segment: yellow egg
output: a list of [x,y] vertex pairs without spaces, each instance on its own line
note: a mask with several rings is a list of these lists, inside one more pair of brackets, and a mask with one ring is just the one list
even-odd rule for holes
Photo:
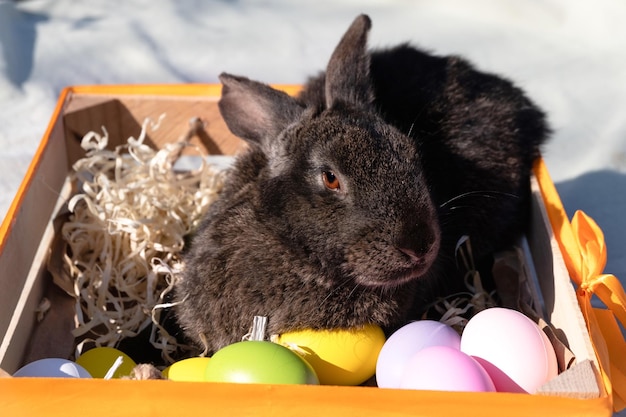
[[104,378],[115,362],[121,355],[122,363],[113,374],[112,378],[119,378],[129,376],[136,364],[129,356],[117,349],[110,347],[97,347],[89,350],[79,356],[76,362],[87,370],[91,374],[93,378]]
[[358,385],[366,381],[375,374],[377,358],[385,341],[385,337],[381,328],[375,325],[367,325],[362,328],[313,331],[315,330],[304,330],[285,333],[274,338],[273,341],[285,345],[301,355],[315,370],[321,384],[328,385]]
[[210,358],[206,357],[194,357],[175,362],[163,371],[163,376],[168,379],[175,381],[188,381],[197,382],[205,380],[205,371]]

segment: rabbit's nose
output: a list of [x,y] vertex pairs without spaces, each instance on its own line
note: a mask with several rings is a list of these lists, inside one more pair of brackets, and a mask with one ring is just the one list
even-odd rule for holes
[[408,257],[411,262],[421,262],[425,261],[425,257],[430,253],[433,248],[434,242],[433,240],[429,240],[425,241],[421,239],[413,242],[406,242],[403,244],[397,244],[396,247],[397,249]]
[[413,263],[429,263],[438,251],[439,240],[437,231],[430,223],[421,221],[411,221],[406,223],[401,232],[396,238],[394,243],[397,249],[402,253],[407,256],[408,260]]
[[421,258],[420,257],[414,248],[403,247],[401,246],[396,248],[398,249],[398,250],[406,255],[412,261],[417,261]]

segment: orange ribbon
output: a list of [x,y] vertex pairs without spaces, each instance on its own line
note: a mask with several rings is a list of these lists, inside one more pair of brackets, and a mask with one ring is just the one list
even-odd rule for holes
[[[626,343],[616,319],[626,328],[626,295],[620,281],[612,274],[602,274],[606,264],[607,256],[603,232],[593,219],[580,210],[575,213],[570,224],[559,196],[550,178],[544,163],[541,159],[535,166],[535,174],[539,182],[548,215],[570,276],[576,287],[576,294],[599,364],[604,384],[607,394],[612,396],[613,407],[616,412],[626,408]],[[592,307],[592,298],[594,294],[607,308]]]

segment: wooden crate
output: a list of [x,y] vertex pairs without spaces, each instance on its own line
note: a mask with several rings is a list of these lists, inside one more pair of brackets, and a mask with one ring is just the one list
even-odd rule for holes
[[[251,385],[162,381],[90,380],[31,378],[0,378],[0,409],[3,415],[63,415],[95,411],[104,415],[218,414],[223,415],[345,415],[376,416],[443,415],[455,414],[488,416],[501,414],[510,416],[587,414],[592,415],[610,415],[610,404],[599,374],[597,360],[558,245],[551,228],[537,178],[533,178],[533,208],[531,229],[526,237],[528,263],[538,278],[535,290],[542,298],[546,318],[563,337],[576,358],[575,365],[545,386],[540,394],[530,395],[499,393],[460,393],[381,389],[370,387]],[[71,349],[72,339],[51,343],[51,335],[67,334],[72,328],[71,311],[73,307],[55,288],[45,266],[50,246],[60,226],[52,221],[70,193],[66,180],[71,164],[84,154],[78,143],[85,133],[106,126],[112,138],[136,137],[145,118],[157,118],[164,112],[166,117],[158,130],[149,134],[149,143],[158,147],[185,134],[190,117],[199,117],[208,122],[206,131],[193,141],[211,153],[234,155],[244,144],[227,130],[216,106],[221,87],[217,85],[115,86],[71,87],[63,91],[50,124],[6,219],[0,228],[0,334],[4,334],[0,348],[0,367],[11,374],[24,363],[42,356],[56,357]],[[56,303],[57,309],[38,324],[36,318],[37,307],[44,296]],[[297,87],[283,87],[290,93],[297,91]],[[545,169],[540,160],[536,169]],[[551,181],[542,174],[542,181]]]

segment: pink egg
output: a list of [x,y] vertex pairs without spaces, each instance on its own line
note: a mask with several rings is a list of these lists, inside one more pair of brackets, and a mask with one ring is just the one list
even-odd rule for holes
[[433,346],[421,350],[414,355],[407,364],[400,382],[400,388],[411,389],[449,391],[486,392],[495,392],[495,387],[488,374],[473,358],[457,349],[445,346]]
[[459,349],[460,343],[460,337],[454,329],[442,323],[431,320],[422,320],[409,323],[392,334],[384,344],[378,356],[376,367],[376,377],[378,386],[384,388],[399,388],[400,380],[408,362],[415,353],[430,346],[446,346],[452,348]]
[[491,308],[482,311],[471,318],[464,330],[461,340],[461,351],[475,358],[488,373],[493,381],[497,391],[502,392],[533,393],[543,384],[559,374],[556,356],[553,348],[547,337],[537,324],[521,313],[512,309],[498,308]]

